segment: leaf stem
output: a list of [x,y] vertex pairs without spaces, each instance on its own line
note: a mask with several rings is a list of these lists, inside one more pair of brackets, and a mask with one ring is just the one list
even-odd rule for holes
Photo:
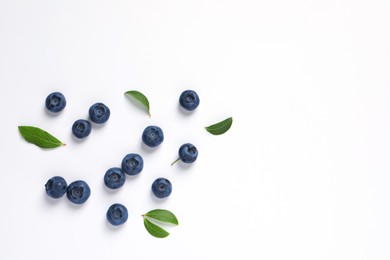
[[175,161],[171,163],[171,166],[180,160],[180,156],[179,158],[175,160]]

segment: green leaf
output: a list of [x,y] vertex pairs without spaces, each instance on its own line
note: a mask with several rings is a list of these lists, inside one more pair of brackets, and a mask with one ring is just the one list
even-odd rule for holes
[[131,90],[124,93],[124,94],[129,96],[133,98],[133,99],[137,101],[145,107],[150,117],[150,107],[149,102],[146,96],[140,92],[135,90]]
[[163,238],[168,236],[169,234],[168,232],[159,226],[153,223],[146,218],[144,216],[144,225],[147,231],[153,236],[159,238]]
[[175,225],[178,225],[178,221],[175,215],[171,212],[167,210],[161,209],[156,209],[150,211],[143,216],[145,216],[149,218],[163,222],[168,223]]
[[208,131],[208,132],[214,135],[220,135],[224,133],[229,130],[232,124],[233,120],[233,118],[231,117],[228,118],[222,121],[215,124],[209,126],[204,128]]
[[26,141],[34,144],[42,148],[54,148],[60,146],[64,146],[65,144],[47,132],[39,128],[31,126],[18,126],[19,131],[23,137]]

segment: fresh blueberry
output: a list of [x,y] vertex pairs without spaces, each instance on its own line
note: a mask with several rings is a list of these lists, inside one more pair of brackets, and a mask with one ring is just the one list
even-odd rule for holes
[[185,163],[192,163],[196,160],[198,155],[198,151],[196,147],[193,144],[189,143],[185,143],[180,147],[178,152],[179,156],[180,157],[171,164],[172,165],[179,161],[180,160],[184,162]]
[[190,143],[185,143],[187,144],[183,144],[179,149],[179,154],[180,160],[184,162],[185,163],[192,163],[196,160],[198,155],[198,151],[196,147],[194,145]]
[[91,124],[89,121],[82,119],[78,119],[80,120],[75,121],[72,127],[72,132],[74,136],[80,139],[87,137],[90,134],[91,130]]
[[157,178],[153,183],[151,188],[154,195],[158,198],[165,198],[167,197],[171,194],[172,190],[172,185],[171,183],[168,179],[164,178]]
[[179,101],[180,104],[185,110],[192,111],[198,107],[200,101],[199,97],[195,91],[191,90],[184,90],[180,96]]
[[81,180],[80,180],[73,182],[68,186],[67,191],[67,197],[72,203],[77,204],[81,204],[85,202],[89,198],[90,194],[91,193],[90,188],[86,182]]
[[117,203],[115,203],[108,208],[106,215],[106,217],[109,223],[115,226],[118,226],[123,224],[127,221],[128,217],[128,213],[127,209],[124,205]]
[[163,142],[164,138],[164,136],[163,132],[161,128],[157,126],[149,126],[145,128],[142,135],[142,139],[145,144],[146,145],[150,147],[155,147],[159,145]]
[[107,170],[104,177],[104,181],[106,186],[111,189],[117,189],[121,187],[125,183],[126,179],[126,177],[122,169],[117,167],[114,167]]
[[66,100],[63,94],[59,92],[53,92],[47,96],[45,103],[46,107],[50,112],[57,113],[64,109],[66,105]]
[[64,178],[59,176],[53,176],[55,177],[50,178],[45,185],[46,192],[48,195],[49,196],[56,199],[61,198],[66,192],[67,188],[67,184]]
[[89,112],[89,116],[92,122],[96,123],[97,124],[102,124],[106,122],[109,119],[110,115],[110,110],[107,106],[102,103],[96,103],[90,107]]
[[131,175],[136,175],[140,173],[142,171],[144,162],[142,158],[139,154],[131,153],[125,156],[122,161],[122,169],[126,174]]

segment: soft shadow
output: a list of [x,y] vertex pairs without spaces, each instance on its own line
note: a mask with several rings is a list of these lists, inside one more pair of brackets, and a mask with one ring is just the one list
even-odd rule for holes
[[188,116],[196,112],[196,109],[192,111],[189,111],[183,108],[180,104],[181,103],[178,103],[177,108],[179,112],[180,113],[185,116]]
[[181,169],[187,169],[191,167],[192,165],[192,163],[185,163],[180,160],[176,163]]
[[81,139],[78,138],[73,135],[72,130],[70,132],[71,139],[73,143],[82,143],[86,141],[86,140],[89,136],[86,137]]
[[[154,195],[152,191],[150,192],[150,196],[151,196],[153,201],[160,204],[165,202],[165,201],[169,199],[169,198],[172,194],[172,193],[170,194],[171,195],[165,198],[158,198]],[[173,190],[171,191],[173,192]]]
[[[66,198],[65,198],[67,202],[67,204],[70,208],[77,209],[81,208],[81,207],[85,206],[85,204],[89,202],[87,200],[85,203],[81,204],[76,204],[71,202]],[[66,197],[66,193],[64,196]]]
[[191,167],[192,165],[192,163],[185,163],[181,160],[180,159],[172,165],[171,166],[171,167],[175,167],[176,166],[182,169],[187,169]]
[[113,232],[117,230],[122,228],[122,227],[127,224],[125,223],[121,225],[117,226],[115,226],[113,225],[108,222],[107,218],[104,218],[106,228],[108,229],[106,230],[109,230]]
[[118,193],[121,188],[124,188],[122,187],[126,184],[126,180],[123,186],[117,189],[111,189],[106,186],[104,182],[104,181],[103,179],[102,184],[103,188],[107,193],[112,194]]
[[92,128],[99,129],[103,128],[107,123],[109,120],[108,118],[108,121],[104,122],[106,123],[99,124],[95,123],[90,120],[89,121],[91,124]]
[[132,181],[136,179],[137,179],[140,174],[142,174],[143,169],[141,172],[135,175],[130,175],[125,173],[126,177],[127,180],[125,181]]
[[49,197],[46,192],[45,190],[43,193],[42,193],[45,198],[46,202],[51,205],[58,205],[65,195],[62,197],[57,199]]
[[141,140],[140,144],[141,148],[144,152],[151,153],[155,151],[161,144],[159,146],[155,147],[150,147],[144,144],[142,140]]
[[44,111],[46,115],[52,118],[59,117],[57,116],[61,115],[64,110],[59,111],[61,112],[54,113],[50,111],[47,109],[45,103],[43,106]]

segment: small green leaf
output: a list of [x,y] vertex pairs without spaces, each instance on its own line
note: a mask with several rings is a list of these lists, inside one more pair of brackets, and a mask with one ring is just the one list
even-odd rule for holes
[[178,221],[175,215],[171,212],[167,210],[160,209],[156,209],[150,211],[143,216],[145,216],[149,218],[163,222],[168,223],[175,225],[178,225]]
[[42,148],[54,148],[60,146],[64,146],[65,144],[47,132],[39,128],[31,126],[18,126],[19,131],[23,137],[26,141],[34,144]]
[[149,102],[146,96],[140,92],[135,90],[131,90],[124,93],[124,94],[129,96],[136,100],[137,101],[145,107],[150,117],[150,107]]
[[163,238],[168,236],[169,234],[168,232],[159,226],[153,223],[146,218],[144,216],[144,225],[147,231],[153,236],[159,238]]
[[208,131],[208,132],[214,135],[220,135],[224,133],[229,130],[232,124],[233,120],[233,118],[231,117],[228,118],[222,121],[215,124],[209,126],[204,128]]

